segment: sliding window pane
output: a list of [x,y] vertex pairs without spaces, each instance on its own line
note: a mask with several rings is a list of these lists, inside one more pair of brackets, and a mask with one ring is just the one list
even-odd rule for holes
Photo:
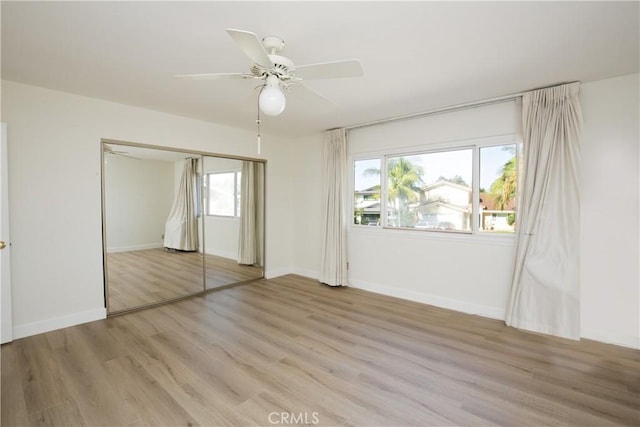
[[422,229],[471,231],[472,159],[473,153],[472,149],[462,149],[405,156],[391,157],[387,158],[387,184],[388,202],[387,225],[391,227],[414,228]]
[[486,232],[513,233],[516,219],[517,166],[516,161],[516,148],[515,144],[504,145],[480,148],[480,204],[479,229]]
[[381,159],[368,159],[366,160],[356,160],[354,163],[354,224],[374,226],[380,226],[380,221],[381,199],[380,197],[381,183]]

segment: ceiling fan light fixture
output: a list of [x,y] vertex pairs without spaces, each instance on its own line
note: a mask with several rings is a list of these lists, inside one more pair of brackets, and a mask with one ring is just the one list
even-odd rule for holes
[[276,116],[280,114],[284,111],[286,104],[286,98],[280,87],[278,76],[272,75],[267,78],[266,83],[259,96],[259,109],[265,114],[269,116]]

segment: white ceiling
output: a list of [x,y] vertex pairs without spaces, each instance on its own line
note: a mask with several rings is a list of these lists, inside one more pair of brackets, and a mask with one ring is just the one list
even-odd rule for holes
[[639,2],[236,2],[2,2],[2,78],[15,81],[239,127],[255,129],[255,81],[187,81],[174,78],[176,74],[248,71],[249,62],[225,31],[227,27],[255,32],[258,36],[277,35],[286,41],[283,53],[298,65],[358,57],[363,65],[365,77],[314,81],[307,85],[338,105],[333,105],[295,90],[288,95],[288,107],[280,117],[263,117],[264,131],[294,136],[498,96],[568,81],[590,81],[639,72]]

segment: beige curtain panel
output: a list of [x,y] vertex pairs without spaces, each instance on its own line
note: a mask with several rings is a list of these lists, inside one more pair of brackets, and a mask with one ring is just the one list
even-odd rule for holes
[[323,156],[323,205],[321,225],[322,229],[321,258],[319,277],[319,282],[332,286],[347,286],[347,278],[346,203],[347,199],[347,156],[346,129],[337,129],[325,133]]
[[517,213],[517,239],[513,278],[506,318],[507,324],[518,328],[575,339],[580,337],[579,245],[580,219],[580,193],[579,185],[580,163],[580,137],[582,118],[579,100],[579,82],[530,92],[523,96],[523,161],[519,193],[520,201]]

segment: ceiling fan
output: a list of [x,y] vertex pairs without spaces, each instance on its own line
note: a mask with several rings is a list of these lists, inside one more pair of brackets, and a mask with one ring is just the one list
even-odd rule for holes
[[[269,116],[277,116],[283,112],[286,104],[286,99],[283,90],[288,92],[293,86],[302,85],[304,80],[356,77],[362,76],[363,72],[359,60],[353,59],[296,66],[289,58],[279,55],[285,44],[283,40],[276,36],[263,37],[262,42],[254,33],[246,31],[233,29],[227,29],[228,33],[252,63],[248,73],[216,73],[180,75],[175,77],[190,79],[202,80],[213,79],[257,79],[262,81],[258,102],[260,111]],[[303,87],[314,93],[309,87]]]

